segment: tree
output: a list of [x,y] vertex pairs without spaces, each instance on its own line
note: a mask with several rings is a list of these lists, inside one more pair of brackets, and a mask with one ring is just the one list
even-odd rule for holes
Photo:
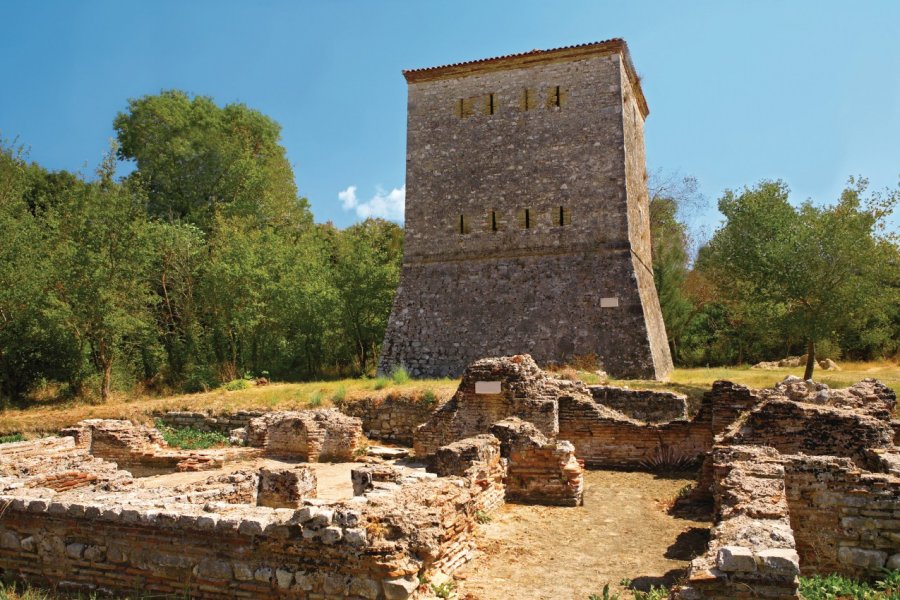
[[340,329],[347,340],[352,340],[356,363],[360,373],[367,372],[371,363],[377,360],[377,349],[382,343],[393,299],[399,282],[400,264],[402,257],[402,231],[399,226],[386,220],[370,218],[337,233],[334,239],[333,258],[333,283],[336,290]]
[[797,208],[790,204],[788,187],[781,181],[765,181],[738,194],[728,190],[719,202],[719,210],[726,216],[726,222],[714,235],[701,257],[704,265],[715,281],[720,291],[742,302],[778,306],[782,312],[776,316],[784,335],[803,339],[807,347],[807,362],[804,378],[811,379],[815,365],[816,343],[831,336],[842,328],[863,328],[867,319],[898,303],[898,264],[895,237],[885,232],[885,222],[900,197],[900,191],[871,195],[864,200],[867,181],[851,179],[836,205],[820,207],[807,200]]
[[268,117],[242,104],[230,104],[221,109],[207,96],[191,97],[184,92],[173,90],[129,100],[128,110],[117,115],[114,121],[119,143],[118,158],[136,161],[137,172],[148,185],[149,214],[169,220],[187,220],[207,231],[213,224],[216,214],[250,217],[260,223],[285,224],[311,220],[305,200],[298,199],[292,170],[280,141],[280,126]]
[[658,171],[651,175],[648,185],[650,196],[650,219],[653,273],[672,356],[677,360],[679,353],[679,343],[695,316],[696,306],[685,292],[685,284],[690,272],[692,241],[684,217],[698,208],[702,200],[696,179],[692,177],[681,177],[675,174],[664,176]]
[[110,397],[113,365],[128,342],[150,327],[148,308],[153,301],[147,281],[147,271],[153,252],[148,234],[145,211],[146,196],[137,177],[123,184],[113,181],[115,166],[114,157],[111,152],[98,170],[98,180],[70,193],[52,208],[48,216],[53,242],[48,263],[53,279],[49,286],[49,312],[62,323],[88,354],[101,378],[100,394],[104,402]]

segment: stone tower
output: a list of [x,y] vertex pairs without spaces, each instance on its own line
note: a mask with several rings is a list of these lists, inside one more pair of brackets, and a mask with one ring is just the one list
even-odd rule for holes
[[379,366],[382,373],[403,364],[413,376],[457,376],[472,361],[482,357],[530,353],[540,365],[594,353],[611,376],[664,379],[673,368],[652,273],[643,122],[649,111],[624,40],[614,40],[403,72],[408,83],[408,112],[405,247],[401,281],[389,320]]

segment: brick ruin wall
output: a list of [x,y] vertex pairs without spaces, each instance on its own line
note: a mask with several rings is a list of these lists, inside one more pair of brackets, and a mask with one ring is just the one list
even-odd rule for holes
[[[491,438],[481,450],[455,460],[461,474],[442,477],[392,466],[394,473],[345,501],[302,500],[298,510],[293,494],[310,482],[301,472],[294,482],[285,471],[238,471],[171,488],[136,488],[129,474],[94,456],[72,436],[0,447],[0,507],[0,570],[5,575],[53,588],[108,593],[129,593],[140,588],[144,593],[186,595],[195,598],[342,598],[388,600],[420,597],[420,577],[438,570],[450,573],[471,558],[477,547],[473,535],[478,511],[492,512],[503,503],[505,463],[500,457],[498,440]],[[38,468],[47,475],[77,469],[103,474],[77,489],[54,490],[42,487],[44,481],[27,475]],[[268,492],[291,501],[292,508],[265,507]]]
[[271,456],[295,458],[309,462],[332,461],[332,462],[353,461],[363,445],[364,436],[360,419],[348,416],[335,409],[313,409],[315,410],[276,412],[268,413],[251,421],[246,432],[248,445],[262,448],[265,454]]
[[[401,280],[388,325],[379,366],[382,373],[402,364],[415,376],[457,376],[477,358],[529,352],[541,363],[562,363],[574,356],[596,354],[607,371],[619,377],[665,378],[672,365],[649,263],[649,228],[641,114],[633,122],[636,93],[620,48],[565,62],[552,62],[430,81],[411,81],[409,86],[406,237]],[[548,94],[557,94],[561,102],[548,104]],[[520,104],[527,89],[532,100]],[[491,102],[492,110],[485,115],[484,102]],[[480,298],[478,303],[464,302],[464,298]],[[559,225],[560,206],[565,216]]]

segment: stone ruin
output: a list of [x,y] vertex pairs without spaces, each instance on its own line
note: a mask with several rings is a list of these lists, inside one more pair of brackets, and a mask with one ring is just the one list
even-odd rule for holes
[[[122,421],[88,420],[66,430],[61,437],[0,445],[0,569],[3,575],[61,589],[113,594],[135,590],[202,598],[343,598],[385,600],[430,597],[422,579],[451,574],[475,555],[477,522],[509,501],[573,507],[583,503],[584,468],[651,469],[700,464],[697,486],[684,501],[712,505],[715,523],[707,551],[692,562],[688,576],[672,593],[673,598],[797,598],[798,574],[838,572],[863,576],[900,565],[900,453],[896,445],[900,423],[891,419],[896,401],[893,391],[870,379],[840,391],[792,377],[771,389],[755,390],[728,382],[716,382],[690,416],[684,395],[585,384],[559,379],[540,370],[528,355],[478,360],[466,372],[456,394],[411,431],[384,430],[378,419],[361,420],[331,409],[243,415],[239,435],[245,446],[189,452],[168,447],[156,430]],[[382,435],[412,439],[417,460],[385,460],[367,452],[367,440]],[[238,421],[221,418],[226,427]]]

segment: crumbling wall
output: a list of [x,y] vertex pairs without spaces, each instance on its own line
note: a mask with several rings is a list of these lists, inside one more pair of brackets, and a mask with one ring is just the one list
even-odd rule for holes
[[500,441],[492,435],[485,434],[454,442],[440,448],[428,458],[428,470],[441,477],[456,476],[466,478],[474,486],[473,494],[477,499],[476,511],[493,512],[503,504],[505,497],[504,481],[506,474],[506,464],[501,458]]
[[339,408],[343,413],[361,419],[364,432],[368,438],[383,441],[412,446],[415,430],[429,419],[431,415],[440,405],[440,401],[428,402],[421,398],[404,395],[390,395],[384,398],[366,398],[344,401]]
[[300,508],[304,499],[317,497],[317,479],[315,474],[308,466],[296,466],[289,468],[262,468],[259,472],[258,492],[256,498],[256,505],[274,508]]
[[239,457],[250,458],[255,453],[239,448],[226,448],[206,450],[188,451],[171,448],[167,445],[159,431],[154,428],[134,424],[126,420],[98,419],[89,419],[63,430],[60,434],[74,438],[76,446],[86,449],[93,456],[116,463],[120,467],[130,469],[173,471],[196,471],[220,468],[226,462],[234,460]]
[[513,417],[497,423],[491,427],[491,433],[501,441],[501,454],[507,459],[506,501],[561,506],[578,506],[583,504],[584,480],[584,469],[575,457],[574,446],[568,441],[549,440],[531,424]]
[[307,462],[330,461],[353,461],[364,440],[360,419],[345,415],[334,409],[315,409],[316,410],[268,413],[251,421],[247,431],[247,442],[249,446],[262,447],[267,455],[297,458]]
[[631,418],[641,421],[652,423],[666,422],[674,420],[684,420],[688,418],[686,396],[680,394],[650,390],[634,390],[615,386],[593,385],[588,387],[593,399],[597,402],[622,413]]
[[890,423],[856,410],[810,404],[774,397],[749,412],[735,423],[723,436],[723,443],[739,445],[755,445],[772,447],[785,454],[829,455],[850,458],[860,466],[869,464],[867,449],[888,448],[893,446],[894,433]]
[[414,438],[414,448],[417,455],[426,456],[449,443],[486,432],[492,424],[512,415],[533,423],[544,435],[555,436],[559,429],[556,399],[562,394],[574,394],[590,398],[584,384],[556,379],[543,372],[529,355],[518,355],[512,357],[488,358],[476,361],[467,368],[456,394],[432,415],[428,421],[417,429]]
[[848,458],[794,455],[783,457],[787,498],[792,526],[801,558],[801,567],[805,573],[828,573],[835,572],[863,576],[880,574],[881,569],[889,565],[896,570],[900,565],[900,476],[863,471]]
[[209,414],[195,411],[172,411],[157,413],[153,415],[165,425],[174,428],[190,428],[202,431],[222,433],[226,435],[235,429],[247,427],[252,419],[262,416],[267,412],[260,410],[242,410],[232,413]]
[[712,444],[712,435],[708,420],[677,420],[662,424],[649,424],[629,418],[618,412],[591,401],[569,397],[561,397],[559,401],[560,427],[559,438],[570,441],[574,446],[576,455],[591,467],[639,468],[668,463],[686,464],[697,459],[709,450]]
[[686,581],[672,592],[678,600],[738,600],[763,597],[770,598],[798,599],[799,560],[790,524],[784,486],[784,471],[775,450],[749,447],[724,447],[712,452],[715,472],[716,522],[707,552],[693,561]]

